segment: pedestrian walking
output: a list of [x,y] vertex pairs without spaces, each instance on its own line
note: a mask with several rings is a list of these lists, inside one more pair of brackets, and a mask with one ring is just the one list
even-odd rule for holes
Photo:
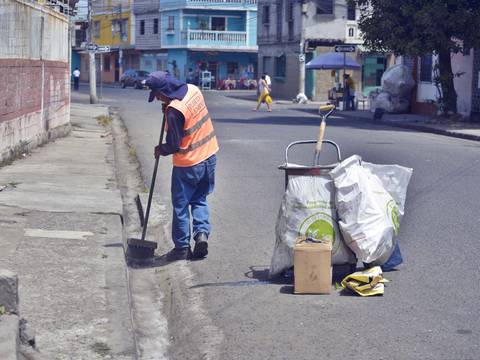
[[349,110],[355,110],[355,83],[353,79],[350,74],[345,74],[345,90],[347,91],[346,95],[346,99],[347,103],[346,104],[346,109]]
[[[173,164],[171,184],[171,198],[173,210],[172,231],[172,239],[175,247],[166,255],[168,261],[184,260],[190,258],[204,258],[208,253],[208,238],[211,232],[211,225],[209,221],[209,208],[206,197],[214,190],[214,182],[216,162],[216,154],[219,149],[212,122],[202,94],[198,87],[192,84],[187,84],[162,71],[158,71],[150,74],[145,84],[151,89],[148,101],[151,102],[155,99],[162,101],[163,112],[166,117],[166,142],[154,148],[154,157],[173,155]],[[193,253],[190,248],[191,233],[190,212],[193,218],[192,224],[193,236],[195,243]]]
[[257,105],[256,107],[251,110],[256,111],[258,111],[260,107],[263,102],[266,103],[269,112],[273,111],[272,110],[271,106],[272,100],[270,94],[270,88],[267,83],[266,81],[266,77],[267,76],[263,75],[262,76],[259,83],[259,92],[260,94],[258,98]]
[[271,93],[272,86],[271,83],[272,85],[271,79],[267,72],[264,72],[266,84],[267,84],[270,90]]
[[79,90],[79,83],[80,75],[80,71],[77,66],[73,71],[74,89],[75,90]]

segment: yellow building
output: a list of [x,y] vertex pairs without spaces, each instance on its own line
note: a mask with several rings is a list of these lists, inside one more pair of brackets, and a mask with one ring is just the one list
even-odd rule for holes
[[[135,21],[132,9],[133,4],[133,0],[92,0],[92,42],[100,46],[109,46],[111,51],[108,53],[97,54],[97,80],[100,79],[106,83],[111,83],[118,82],[123,72],[128,69],[137,69],[139,65],[139,55],[135,50]],[[88,67],[88,61],[82,61],[83,68],[80,72],[87,71]]]
[[92,16],[93,27],[92,30],[92,41],[99,45],[108,45],[111,47],[125,47],[132,44],[132,35],[130,30],[131,22],[132,24],[130,10],[121,12],[113,11],[100,14],[96,14]]

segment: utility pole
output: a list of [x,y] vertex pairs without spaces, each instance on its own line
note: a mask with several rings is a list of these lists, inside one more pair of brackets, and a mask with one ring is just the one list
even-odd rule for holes
[[301,34],[300,32],[299,57],[299,84],[298,93],[305,94],[305,58],[306,60],[305,51],[305,31],[307,7],[309,5],[303,0],[300,3],[300,7],[301,13],[300,22]]
[[119,62],[118,60],[119,68],[119,75],[120,77],[123,72],[123,34],[124,28],[123,30],[122,10],[122,4],[120,3],[118,7],[119,8],[118,17],[120,33],[119,36],[120,43],[118,52]]
[[[89,58],[89,74],[90,96],[90,103],[95,104],[98,102],[96,88],[96,70],[95,51],[88,50]],[[92,0],[88,0],[88,25],[87,44],[91,44],[93,39],[92,32],[93,25],[92,20]]]

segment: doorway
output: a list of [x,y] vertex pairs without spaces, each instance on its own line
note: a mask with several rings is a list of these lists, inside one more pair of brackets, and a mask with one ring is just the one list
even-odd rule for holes
[[217,88],[218,76],[218,62],[210,62],[209,61],[207,70],[211,72],[212,78],[212,87],[216,89]]

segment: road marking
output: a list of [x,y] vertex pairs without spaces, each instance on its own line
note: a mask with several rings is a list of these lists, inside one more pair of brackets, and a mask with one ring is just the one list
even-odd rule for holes
[[75,231],[47,230],[39,229],[34,229],[26,228],[25,231],[24,236],[30,237],[51,238],[64,239],[81,240],[85,240],[87,236],[91,236],[95,235],[91,232]]

